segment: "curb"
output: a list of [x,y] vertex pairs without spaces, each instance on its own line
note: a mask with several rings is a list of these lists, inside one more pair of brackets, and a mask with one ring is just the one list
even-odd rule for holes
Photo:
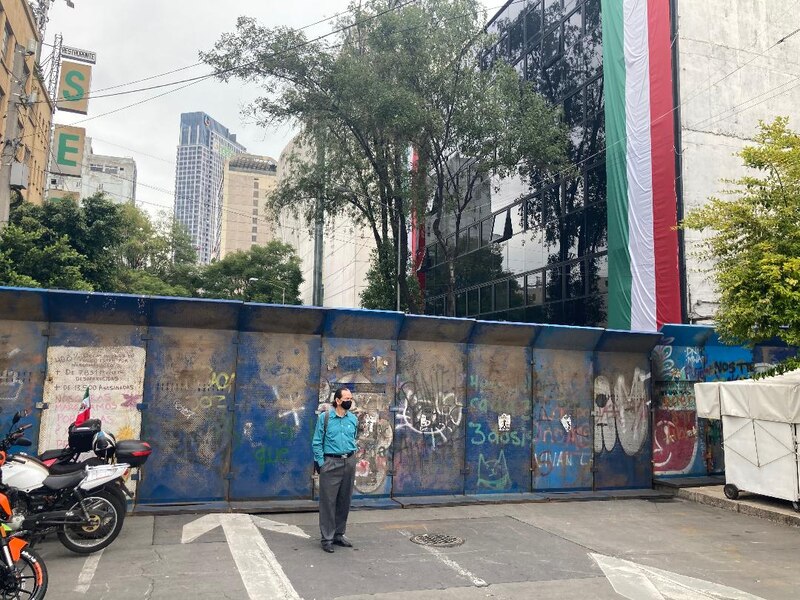
[[702,504],[746,515],[765,519],[778,524],[800,527],[800,514],[780,512],[759,506],[745,500],[732,500],[715,496],[685,488],[680,488],[675,492],[676,497]]

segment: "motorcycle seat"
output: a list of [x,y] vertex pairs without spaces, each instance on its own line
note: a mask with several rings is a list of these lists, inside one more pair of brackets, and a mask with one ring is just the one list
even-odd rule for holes
[[76,487],[84,478],[86,474],[82,471],[73,473],[61,475],[51,475],[45,478],[42,484],[49,489],[54,490],[60,490],[71,487]]
[[47,450],[38,456],[39,460],[44,461],[54,459],[59,459],[68,457],[72,455],[74,451],[70,449],[61,448],[63,449],[57,449]]
[[49,467],[50,475],[61,475],[73,473],[77,472],[81,472],[85,469],[85,465],[81,463],[67,463],[63,464],[55,463]]

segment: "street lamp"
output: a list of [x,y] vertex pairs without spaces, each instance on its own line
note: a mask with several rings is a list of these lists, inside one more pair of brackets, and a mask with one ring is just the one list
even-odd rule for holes
[[[264,281],[281,289],[282,293],[282,304],[286,305],[285,298],[286,288],[282,285],[268,279],[264,279]],[[249,289],[249,284],[260,281],[262,279],[252,277],[248,279],[248,287]]]

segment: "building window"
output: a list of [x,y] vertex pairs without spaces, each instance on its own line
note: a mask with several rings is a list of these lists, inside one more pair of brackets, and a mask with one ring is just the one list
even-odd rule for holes
[[252,224],[257,224],[258,222],[258,218],[254,217],[252,219]]
[[251,241],[253,242],[257,242],[257,235],[252,235],[251,237]]
[[251,232],[253,233],[257,233],[258,231],[258,230],[257,226],[253,226]]
[[254,215],[258,215],[258,208],[254,208],[252,211],[253,216]]

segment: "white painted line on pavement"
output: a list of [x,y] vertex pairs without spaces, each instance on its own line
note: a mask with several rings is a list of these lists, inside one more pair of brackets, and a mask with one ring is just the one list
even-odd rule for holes
[[251,516],[253,523],[259,528],[276,532],[292,535],[306,539],[310,539],[309,535],[305,533],[302,529],[296,526],[274,521],[261,517],[255,516]]
[[78,578],[78,585],[74,588],[74,592],[84,594],[88,591],[103,553],[104,549],[87,557]]
[[[464,568],[454,561],[446,556],[436,548],[429,546],[419,546],[431,554],[438,560],[464,578],[469,580],[475,587],[487,587],[488,583],[483,580]],[[411,537],[412,533],[400,530],[399,533],[407,538]]]
[[274,554],[268,546],[263,536],[256,526],[249,514],[207,514],[185,525],[182,532],[182,543],[188,543],[219,526],[223,528],[229,548],[250,600],[301,600]]
[[763,600],[765,599],[734,588],[625,560],[594,553],[589,553],[602,570],[617,594],[631,600]]

